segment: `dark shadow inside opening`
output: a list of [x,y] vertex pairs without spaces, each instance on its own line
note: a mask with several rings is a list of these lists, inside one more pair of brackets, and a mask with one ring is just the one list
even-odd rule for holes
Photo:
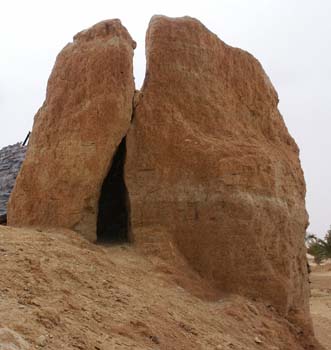
[[7,214],[0,214],[0,225],[7,225]]
[[106,243],[121,243],[129,241],[129,202],[127,189],[124,180],[124,168],[126,153],[126,140],[123,138],[115,153],[110,170],[103,183],[100,196],[97,223],[97,242]]

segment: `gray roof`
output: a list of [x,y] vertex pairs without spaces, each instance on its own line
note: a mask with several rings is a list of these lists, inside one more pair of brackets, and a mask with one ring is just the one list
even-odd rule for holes
[[21,166],[24,159],[27,147],[22,145],[21,142],[13,145],[5,147],[0,150],[0,223],[1,221],[1,217],[5,217],[7,212],[7,204],[10,195],[15,183],[16,178]]

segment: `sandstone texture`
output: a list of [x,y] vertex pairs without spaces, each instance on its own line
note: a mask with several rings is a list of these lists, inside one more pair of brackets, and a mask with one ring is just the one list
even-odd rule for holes
[[81,32],[74,37],[74,41],[66,46],[58,56],[47,86],[46,100],[36,115],[25,162],[19,175],[8,206],[8,221],[10,225],[23,226],[65,227],[74,229],[91,240],[96,240],[96,217],[101,187],[111,165],[113,155],[129,126],[132,114],[132,102],[134,91],[134,84],[132,68],[133,51],[135,44],[119,20],[110,20],[99,23],[87,30]]
[[15,183],[16,178],[25,157],[26,149],[27,148],[20,143],[18,143],[13,145],[5,147],[0,150],[0,224],[6,222],[7,210],[7,205],[10,195]]
[[[146,40],[147,71],[142,91],[134,93],[132,62],[134,43],[125,28],[116,20],[102,22],[79,34],[59,55],[48,84],[46,100],[36,117],[26,158],[10,200],[8,210],[8,223],[17,226],[58,227],[70,228],[95,242],[102,202],[103,214],[102,226],[122,227],[121,222],[126,221],[125,233],[144,254],[167,262],[184,272],[175,278],[185,288],[185,275],[192,272],[201,286],[217,291],[215,298],[238,294],[263,302],[300,326],[296,331],[307,336],[311,331],[308,298],[309,293],[304,240],[308,219],[305,207],[305,184],[299,160],[299,149],[289,134],[277,108],[278,96],[259,62],[245,51],[228,46],[196,20],[188,17],[173,19],[156,15],[150,22]],[[201,290],[191,294],[207,297]]]
[[228,46],[196,20],[188,17],[173,19],[156,15],[150,22],[146,39],[147,72],[142,90],[136,101],[133,123],[127,136],[126,181],[130,199],[132,235],[137,242],[147,241],[146,232],[166,232],[194,269],[223,292],[236,293],[267,301],[283,314],[310,329],[307,274],[304,240],[304,235],[308,220],[305,208],[305,184],[299,160],[298,148],[291,137],[277,108],[278,100],[277,94],[259,62],[247,52]]

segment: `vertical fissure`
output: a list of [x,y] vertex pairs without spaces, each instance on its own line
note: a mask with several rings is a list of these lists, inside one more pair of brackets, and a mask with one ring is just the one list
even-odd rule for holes
[[130,210],[129,197],[124,178],[124,170],[126,154],[126,137],[124,137],[118,147],[114,155],[111,167],[102,185],[98,211],[97,224],[97,242],[102,243],[122,243],[130,241]]

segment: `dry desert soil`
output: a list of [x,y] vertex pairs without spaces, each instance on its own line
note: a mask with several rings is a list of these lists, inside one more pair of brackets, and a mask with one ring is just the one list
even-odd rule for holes
[[[141,252],[131,245],[97,245],[90,243],[72,231],[50,231],[46,232],[0,226],[0,350],[55,349],[84,349],[91,350],[128,349],[199,349],[203,350],[242,349],[297,350],[310,349],[300,330],[279,316],[272,306],[235,296],[216,296],[193,272],[185,271],[184,264],[177,268],[166,260]],[[330,293],[330,271],[315,271],[311,277],[313,283],[312,309],[317,337],[330,349],[331,302]],[[150,247],[150,251],[158,247]]]
[[311,299],[310,303],[311,307],[311,312],[313,320],[314,328],[316,336],[320,342],[326,349],[331,350],[331,263],[325,265],[313,267],[312,272],[310,276],[311,284]]

